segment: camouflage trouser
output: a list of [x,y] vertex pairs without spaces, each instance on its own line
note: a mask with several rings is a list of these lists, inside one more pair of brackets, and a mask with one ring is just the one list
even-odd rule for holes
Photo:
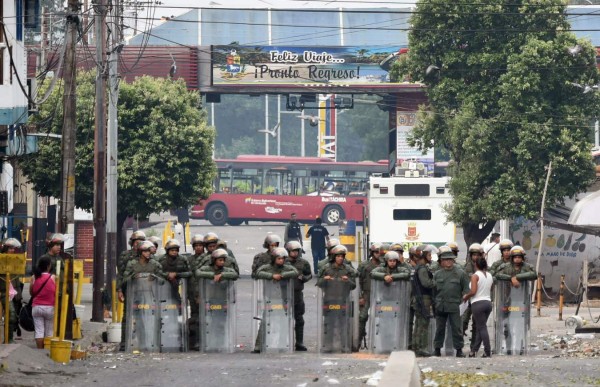
[[295,343],[303,345],[304,327],[305,322],[303,316],[305,312],[305,304],[302,292],[295,292],[294,297],[294,302],[295,336]]
[[359,338],[361,339],[366,336],[366,324],[369,318],[370,298],[370,292],[363,292],[363,298],[365,299],[365,303],[363,306],[359,306]]
[[470,302],[468,307],[462,316],[462,330],[461,332],[463,336],[466,336],[470,320],[471,322],[471,338],[470,340],[472,344],[475,340],[475,332],[476,332],[474,319],[472,317],[472,312],[471,305]]
[[430,316],[423,316],[424,312],[430,312],[431,310],[432,301],[430,297],[424,296],[422,300],[423,308],[420,308],[418,302],[415,306],[415,317],[414,330],[412,338],[412,347],[413,351],[418,352],[426,353],[429,345],[429,330]]
[[409,325],[408,338],[408,342],[409,350],[412,349],[412,341],[414,325],[415,315],[415,310],[413,305],[411,305],[409,311]]
[[121,337],[120,348],[121,350],[125,350],[127,330],[127,312],[128,314],[127,308],[128,310],[127,305],[126,292],[123,293],[124,297],[123,303],[124,305],[121,323]]
[[436,330],[434,342],[434,348],[441,349],[444,345],[447,321],[450,320],[450,325],[452,334],[453,348],[461,351],[464,345],[464,340],[461,328],[461,321],[459,312],[450,313],[437,311],[436,316]]

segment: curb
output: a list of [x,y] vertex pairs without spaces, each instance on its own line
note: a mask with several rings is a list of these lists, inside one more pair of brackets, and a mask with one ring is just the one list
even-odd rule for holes
[[410,351],[393,351],[390,355],[378,385],[380,387],[417,387],[421,386],[420,379],[421,374],[416,359],[414,352]]

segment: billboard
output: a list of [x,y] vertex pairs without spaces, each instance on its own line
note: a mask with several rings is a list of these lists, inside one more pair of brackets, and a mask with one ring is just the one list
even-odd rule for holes
[[324,86],[328,85],[345,86],[391,84],[388,71],[390,62],[399,51],[400,47],[327,47],[283,46],[228,46],[212,46],[212,84],[216,86],[250,85],[273,86],[298,86],[307,85]]
[[433,177],[434,169],[434,151],[433,147],[427,150],[425,154],[417,148],[410,146],[409,141],[411,133],[416,122],[417,112],[396,111],[396,128],[397,132],[396,143],[396,164],[397,170],[405,171],[410,170],[419,171],[419,176],[429,176]]

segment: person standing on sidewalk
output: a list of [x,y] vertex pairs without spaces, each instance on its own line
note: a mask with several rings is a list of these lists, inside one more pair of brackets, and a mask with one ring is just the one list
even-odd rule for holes
[[311,238],[311,249],[313,260],[313,270],[315,275],[318,274],[318,262],[326,258],[326,245],[329,240],[329,233],[327,229],[322,225],[322,220],[319,216],[315,220],[315,225],[311,226],[308,230],[306,234],[306,238]]
[[54,321],[56,288],[55,277],[51,272],[52,260],[48,257],[40,257],[37,262],[37,266],[34,271],[34,275],[31,280],[31,285],[29,289],[30,294],[33,299],[32,304],[32,314],[35,330],[34,338],[38,349],[44,349],[44,337],[53,337],[53,327]]
[[461,328],[460,305],[464,295],[468,293],[470,281],[469,277],[459,266],[455,265],[455,261],[456,257],[448,246],[442,246],[439,250],[439,258],[441,269],[435,272],[433,276],[433,282],[435,287],[434,298],[436,321],[436,330],[434,342],[435,351],[433,356],[441,356],[441,349],[444,345],[447,320],[450,320],[453,346],[456,351],[456,357],[465,357],[462,351],[464,343],[463,333]]
[[311,269],[308,261],[299,257],[301,252],[302,247],[300,243],[296,241],[289,241],[285,247],[288,252],[288,263],[294,267],[299,273],[298,277],[293,278],[294,288],[294,300],[295,338],[295,351],[306,351],[307,349],[303,342],[304,332],[304,323],[305,305],[303,293],[305,283],[312,279]]
[[290,222],[286,225],[284,233],[284,244],[290,241],[295,240],[299,242],[303,245],[303,241],[301,229],[301,225],[298,222],[296,213],[292,213],[291,216]]
[[470,292],[463,296],[463,301],[465,302],[471,299],[471,307],[473,316],[474,324],[476,330],[475,341],[471,343],[471,347],[469,357],[475,357],[482,343],[484,347],[484,353],[483,357],[491,357],[491,351],[490,340],[487,325],[487,321],[492,311],[491,290],[493,283],[493,278],[491,274],[487,272],[487,262],[485,258],[479,257],[474,262],[476,271],[471,277]]

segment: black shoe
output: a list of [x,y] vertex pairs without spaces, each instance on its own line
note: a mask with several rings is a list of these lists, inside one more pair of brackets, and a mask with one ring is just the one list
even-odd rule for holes
[[461,349],[457,349],[459,350],[456,350],[456,357],[459,358],[465,358],[465,356]]
[[122,342],[119,346],[118,351],[121,352],[125,352],[125,344],[123,343]]
[[307,348],[302,344],[296,344],[295,346],[295,350],[298,351],[307,351]]
[[483,354],[482,357],[483,358],[491,358],[491,353],[487,352]]
[[260,354],[261,352],[261,350],[259,349],[255,349],[251,352],[254,354]]
[[470,358],[474,358],[476,357],[476,353],[472,351],[468,354],[469,359]]
[[415,353],[416,357],[430,357],[431,355],[430,353],[423,351],[416,351]]
[[437,357],[441,357],[441,349],[439,348],[435,348],[433,356]]

